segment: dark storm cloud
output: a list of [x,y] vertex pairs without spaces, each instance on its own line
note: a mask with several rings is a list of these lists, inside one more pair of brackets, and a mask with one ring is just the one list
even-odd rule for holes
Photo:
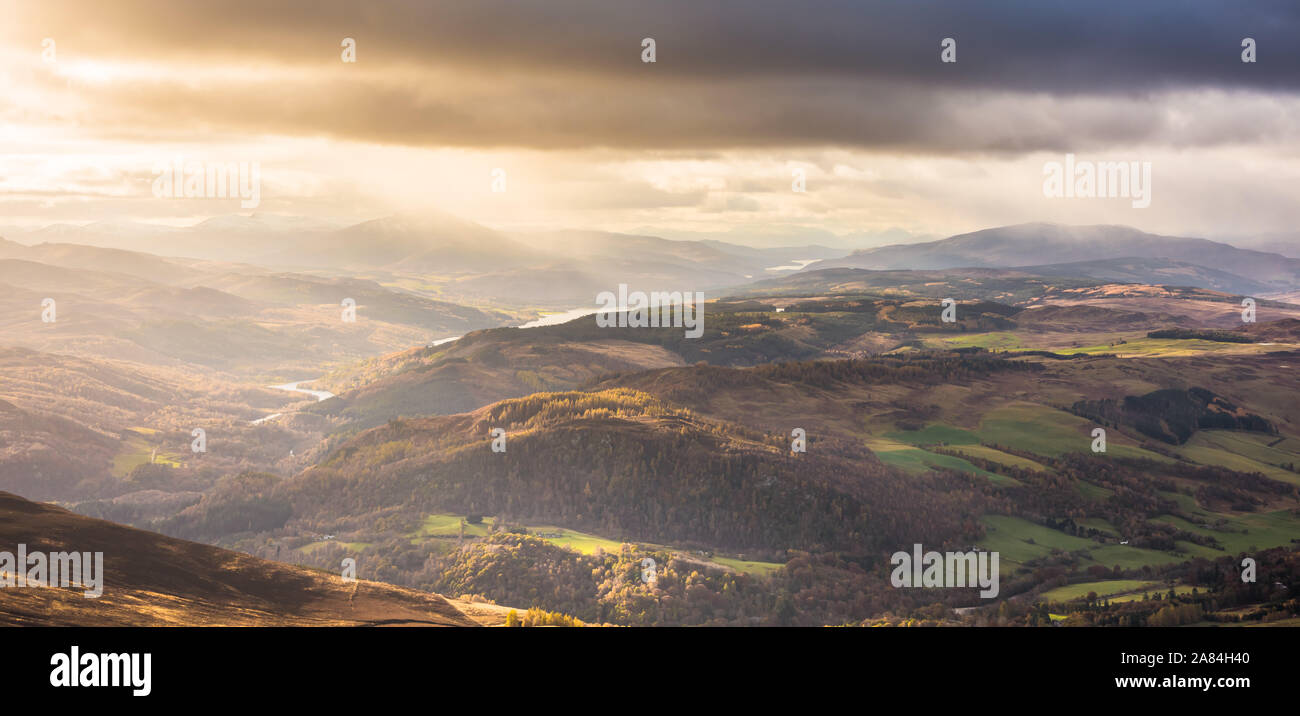
[[[153,48],[181,54],[242,51],[288,59],[335,57],[338,37],[359,36],[367,59],[617,74],[640,65],[638,52],[628,50],[648,35],[658,40],[663,71],[692,76],[728,77],[780,74],[843,75],[1050,92],[1129,90],[1205,85],[1280,89],[1300,87],[1300,4],[1292,0],[1234,1],[1162,0],[1091,2],[944,0],[940,1],[802,0],[648,0],[628,3],[609,0],[290,0],[282,3],[251,0],[193,3],[157,0],[115,0],[112,4],[42,0],[39,12],[71,22],[58,33],[88,48],[146,54]],[[959,63],[949,68],[938,62],[939,40],[945,36],[959,40]],[[1241,38],[1249,36],[1260,42],[1260,62],[1253,68],[1239,62]]]
[[[115,119],[142,130],[175,122],[174,111],[237,130],[320,134],[375,142],[488,146],[675,148],[829,143],[945,152],[959,150],[1015,152],[1119,142],[1213,143],[1255,140],[1294,132],[1293,123],[1265,115],[1235,124],[1224,120],[1232,105],[1195,115],[1144,104],[1151,95],[1209,92],[1294,95],[1300,87],[1300,4],[1294,0],[1235,2],[1159,0],[1140,2],[790,0],[786,2],[727,0],[464,0],[460,2],[332,0],[189,2],[132,0],[98,3],[47,0],[24,6],[30,28],[59,39],[63,54],[238,68],[226,82],[159,82],[101,94],[96,115],[104,128]],[[339,42],[344,35],[357,38],[358,65],[341,66]],[[259,84],[258,65],[297,71],[295,78]],[[1258,41],[1258,63],[1241,63],[1241,39],[1248,36]],[[940,40],[956,38],[958,63],[940,63]],[[656,39],[658,62],[641,63],[641,38]],[[1043,106],[1041,99],[1100,99],[1101,105]]]

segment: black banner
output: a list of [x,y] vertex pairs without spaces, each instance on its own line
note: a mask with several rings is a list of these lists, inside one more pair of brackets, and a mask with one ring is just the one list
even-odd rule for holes
[[1150,629],[830,629],[599,629],[228,628],[86,629],[8,628],[3,633],[5,648],[0,656],[7,696],[29,695],[51,705],[69,700],[184,703],[242,703],[251,698],[334,704],[375,696],[414,698],[468,696],[485,704],[525,697],[536,688],[564,690],[627,689],[626,697],[637,698],[637,683],[661,693],[762,701],[773,688],[814,696],[827,689],[920,695],[924,703],[978,706],[1020,698],[1116,703],[1283,698],[1294,692],[1294,637],[1285,629],[1249,628]]

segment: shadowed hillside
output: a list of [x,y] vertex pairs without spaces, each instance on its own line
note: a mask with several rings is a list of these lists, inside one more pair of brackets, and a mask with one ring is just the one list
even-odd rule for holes
[[[324,525],[397,510],[412,520],[426,513],[500,514],[524,520],[545,520],[637,540],[685,542],[748,548],[867,549],[921,537],[940,542],[962,533],[959,505],[975,497],[960,493],[946,478],[914,479],[885,468],[859,445],[830,442],[806,454],[791,455],[787,439],[700,417],[636,391],[615,390],[592,393],[550,393],[496,403],[471,413],[446,417],[395,420],[342,443],[323,463],[277,485],[270,494],[291,502],[295,520]],[[184,531],[188,514],[197,522],[221,503],[214,496],[181,515],[176,528]],[[508,432],[507,452],[492,452],[490,431],[498,426]],[[900,506],[926,506],[924,523]]]
[[176,539],[78,515],[50,505],[31,502],[0,491],[0,550],[14,552],[21,542],[31,551],[104,552],[103,596],[93,599],[84,598],[82,588],[0,588],[0,625],[151,626],[344,626],[348,625],[473,626],[473,622],[439,596],[368,581],[345,582],[341,577],[317,570],[289,566],[214,547]]

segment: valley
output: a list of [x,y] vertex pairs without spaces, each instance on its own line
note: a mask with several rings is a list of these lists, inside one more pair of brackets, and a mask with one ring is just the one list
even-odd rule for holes
[[[1300,433],[1291,396],[1300,394],[1300,306],[1257,295],[1257,322],[1242,324],[1239,288],[1270,288],[1208,275],[1191,287],[1120,280],[1093,269],[1073,274],[1051,266],[910,269],[839,267],[752,250],[748,261],[784,270],[710,291],[701,338],[688,339],[680,328],[600,327],[592,310],[559,303],[482,302],[479,266],[464,252],[463,280],[415,282],[406,222],[382,225],[393,244],[384,267],[298,272],[89,247],[9,246],[0,266],[11,318],[1,326],[0,489],[151,532],[160,546],[181,539],[328,575],[351,558],[362,579],[449,598],[454,617],[491,625],[530,608],[591,624],[717,625],[1146,623],[1165,607],[1152,593],[1197,604],[1197,620],[1233,624],[1289,613],[1286,600],[1232,586],[1228,576],[1246,553],[1280,575],[1292,570],[1300,523]],[[982,604],[972,590],[896,590],[889,587],[887,554],[911,543],[998,551],[1004,587],[995,605]],[[96,617],[115,623],[259,623],[254,615],[187,613],[197,602],[169,615],[131,615],[118,605]],[[46,293],[58,295],[58,323],[11,317]],[[676,246],[669,253],[704,267],[727,248]],[[609,235],[582,235],[588,263]],[[344,297],[356,298],[356,323],[339,318]],[[663,241],[636,236],[628,245],[662,252]],[[940,300],[956,299],[955,321],[941,319]],[[1090,449],[1098,426],[1106,430],[1105,452]],[[644,559],[657,565],[653,586],[642,577]],[[803,450],[791,450],[795,429],[807,436]],[[507,437],[503,452],[492,449],[494,430]],[[195,428],[204,430],[205,450],[193,449]]]

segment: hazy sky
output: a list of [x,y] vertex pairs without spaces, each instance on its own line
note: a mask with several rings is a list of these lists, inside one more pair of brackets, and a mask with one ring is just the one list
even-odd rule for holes
[[[431,207],[493,226],[754,234],[870,233],[891,228],[942,235],[1020,221],[1129,224],[1150,231],[1208,236],[1295,231],[1300,220],[1300,7],[1294,0],[1214,2],[1171,0],[1062,2],[734,0],[404,0],[112,0],[12,0],[0,36],[0,225],[128,219],[180,223],[246,210],[235,199],[157,199],[151,189],[159,161],[259,162],[262,211],[351,221]],[[1083,160],[1152,162],[1152,206],[1136,210],[1127,199],[1056,199],[1043,196],[1044,161],[1061,161],[1067,152]],[[956,39],[956,63],[941,62],[941,40]],[[1257,63],[1242,63],[1242,39],[1257,42]],[[655,38],[656,63],[642,62],[642,38]],[[342,61],[344,37],[356,39],[356,63]],[[492,170],[505,169],[505,192],[492,192]],[[792,191],[795,169],[804,171],[806,192]]]

